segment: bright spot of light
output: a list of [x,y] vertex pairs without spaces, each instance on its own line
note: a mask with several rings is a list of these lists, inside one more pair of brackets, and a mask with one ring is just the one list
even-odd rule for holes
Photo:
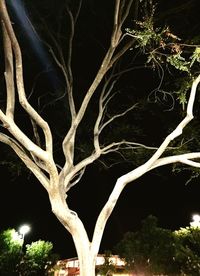
[[30,231],[30,226],[28,225],[24,225],[20,227],[19,232],[20,234],[24,235]]
[[200,227],[200,215],[196,214],[194,214],[192,218],[193,220],[190,224],[191,226],[196,227]]

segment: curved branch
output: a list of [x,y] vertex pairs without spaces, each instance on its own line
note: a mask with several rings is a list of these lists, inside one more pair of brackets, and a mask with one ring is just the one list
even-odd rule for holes
[[49,184],[49,180],[41,170],[28,156],[22,148],[15,140],[8,136],[4,134],[0,133],[0,141],[8,145],[14,150],[17,155],[23,162],[27,167],[36,177],[41,183],[46,190],[48,190]]
[[196,159],[200,158],[200,152],[194,152],[192,153],[187,153],[173,156],[169,156],[158,159],[154,164],[149,170],[151,170],[158,167],[174,163],[181,163],[186,164],[193,167],[200,167],[200,162],[196,162],[191,160],[192,159]]
[[19,128],[15,123],[13,120],[8,117],[0,110],[0,120],[3,122],[4,126],[16,139],[20,143],[31,153],[33,154],[40,159],[46,161],[48,161],[48,154],[42,149],[30,140]]
[[147,172],[156,167],[163,165],[168,164],[167,162],[180,162],[188,164],[199,167],[199,163],[189,160],[189,159],[200,158],[200,153],[194,153],[190,155],[174,156],[166,158],[158,159],[163,153],[166,149],[170,142],[177,137],[182,133],[184,127],[192,120],[193,116],[193,108],[197,87],[200,81],[200,74],[193,82],[189,99],[187,108],[187,112],[186,116],[179,124],[171,134],[166,137],[164,141],[149,160],[142,165],[118,178],[118,179],[111,194],[99,215],[96,223],[91,246],[94,252],[98,251],[102,237],[104,229],[108,219],[110,216],[124,188],[128,183],[132,182],[137,179],[143,175]]

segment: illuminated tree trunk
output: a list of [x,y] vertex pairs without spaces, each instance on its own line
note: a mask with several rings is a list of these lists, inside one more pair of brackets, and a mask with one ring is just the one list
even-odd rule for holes
[[[80,271],[80,275],[83,276],[89,276],[87,275],[95,276],[95,270],[96,258],[90,254],[87,249],[83,249],[85,250],[79,253],[81,254],[78,253],[79,264]],[[78,252],[78,250],[76,251]]]
[[100,247],[96,247],[94,251],[84,227],[84,226],[78,216],[75,212],[70,210],[67,205],[63,197],[63,194],[54,193],[54,191],[50,191],[49,196],[53,212],[65,228],[71,233],[74,243],[78,257],[79,262],[80,274],[82,276],[95,276],[95,267],[96,259],[99,248]]

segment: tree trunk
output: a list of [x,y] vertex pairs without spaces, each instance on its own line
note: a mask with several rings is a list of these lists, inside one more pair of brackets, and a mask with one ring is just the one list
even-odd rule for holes
[[53,212],[65,228],[69,231],[72,236],[76,250],[78,259],[79,260],[80,276],[95,276],[95,271],[96,259],[98,251],[96,248],[95,251],[91,250],[91,244],[83,224],[75,212],[71,211],[68,206],[64,197],[63,199],[63,194],[55,193],[51,190],[49,193],[49,197]]
[[86,229],[82,229],[82,230],[79,228],[73,233],[72,238],[73,238],[77,253],[79,261],[80,275],[81,276],[95,276],[95,272],[96,260],[97,254],[93,254],[95,253],[91,250],[91,244],[85,236],[84,232],[85,230]]
[[95,259],[91,256],[90,256],[91,254],[90,253],[87,257],[86,255],[87,255],[85,251],[80,253],[82,254],[82,256],[81,258],[79,254],[79,264],[80,272],[80,276],[95,276],[95,265],[96,263],[95,261],[96,257]]

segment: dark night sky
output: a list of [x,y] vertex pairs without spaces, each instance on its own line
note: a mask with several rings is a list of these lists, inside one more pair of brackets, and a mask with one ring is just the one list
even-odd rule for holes
[[[157,216],[160,227],[175,229],[189,225],[193,213],[200,213],[199,194],[199,178],[192,180],[189,184],[185,184],[188,178],[187,174],[172,175],[169,166],[158,171],[153,171],[147,174],[135,182],[129,184],[123,192],[115,209],[106,227],[102,242],[101,251],[112,248],[122,237],[124,232],[137,230],[140,226],[141,221],[151,214]],[[17,229],[21,224],[26,223],[30,224],[31,228],[31,232],[27,234],[25,242],[29,243],[39,239],[48,240],[53,242],[55,251],[60,254],[62,258],[75,256],[75,252],[72,240],[68,233],[56,218],[51,211],[47,193],[33,176],[24,172],[19,175],[11,175],[11,172],[6,165],[0,165],[1,198],[0,203],[0,230],[11,228]],[[100,210],[108,197],[111,190],[117,178],[128,169],[121,164],[108,170],[100,170],[97,165],[92,165],[88,167],[84,176],[81,181],[69,194],[69,202],[70,208],[77,212],[84,222],[90,236],[91,236],[95,221]],[[93,1],[86,1],[91,9],[94,5]],[[1,146],[5,155],[5,146]],[[40,58],[40,66],[44,66]],[[75,46],[81,49],[81,45]],[[100,36],[104,35],[99,31]],[[109,19],[106,24],[110,23]],[[32,71],[32,67],[28,69]],[[85,62],[83,59],[83,66]]]

